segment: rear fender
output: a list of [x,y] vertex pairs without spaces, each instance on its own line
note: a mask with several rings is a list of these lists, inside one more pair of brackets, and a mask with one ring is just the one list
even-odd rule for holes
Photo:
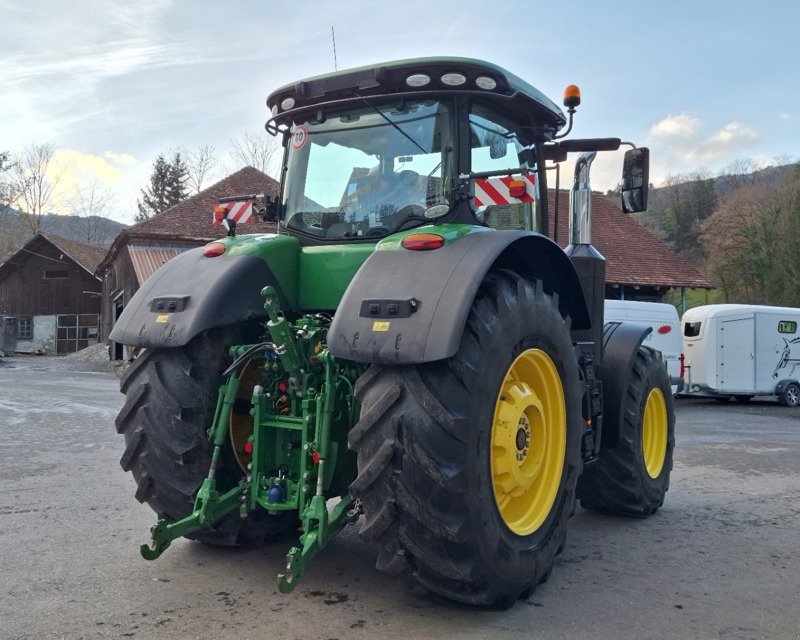
[[334,356],[363,363],[408,364],[430,362],[451,357],[457,351],[468,315],[479,286],[489,270],[502,268],[512,270],[525,277],[541,279],[545,292],[558,294],[559,308],[563,316],[571,318],[573,328],[589,328],[590,321],[579,280],[571,261],[559,247],[545,236],[528,231],[495,231],[479,228],[438,249],[429,251],[412,251],[401,248],[398,243],[379,247],[366,261],[348,287],[329,331],[329,347]]
[[618,443],[624,418],[623,409],[634,361],[637,351],[652,328],[645,324],[629,322],[610,322],[604,325],[602,365],[598,376],[602,383],[603,393],[603,414],[601,438],[601,448],[613,447]]
[[112,341],[131,346],[153,348],[182,346],[202,331],[265,316],[264,301],[260,293],[263,286],[270,285],[278,291],[282,308],[290,308],[290,302],[283,293],[281,284],[268,263],[257,255],[224,255],[213,258],[205,258],[202,248],[194,248],[179,255],[164,265],[146,281],[127,304],[109,336]]

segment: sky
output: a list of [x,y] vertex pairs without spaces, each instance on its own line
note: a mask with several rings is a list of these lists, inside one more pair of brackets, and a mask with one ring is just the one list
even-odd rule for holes
[[[651,183],[660,184],[668,177],[701,171],[716,173],[740,160],[766,165],[800,160],[800,83],[798,77],[800,2],[771,0],[763,3],[704,0],[657,2],[642,0],[504,3],[416,0],[394,2],[154,0],[0,0],[3,47],[0,56],[0,151],[20,152],[31,145],[54,144],[53,178],[59,177],[53,207],[62,213],[72,192],[94,181],[114,196],[111,217],[126,223],[132,222],[139,190],[147,184],[155,157],[172,149],[211,145],[224,157],[232,140],[248,132],[261,132],[268,116],[265,97],[281,85],[335,69],[330,27],[335,30],[338,69],[418,56],[466,56],[494,62],[523,78],[560,104],[564,86],[578,84],[583,95],[571,136],[620,137],[651,149]],[[601,153],[592,168],[592,186],[601,191],[620,181],[622,153]]]

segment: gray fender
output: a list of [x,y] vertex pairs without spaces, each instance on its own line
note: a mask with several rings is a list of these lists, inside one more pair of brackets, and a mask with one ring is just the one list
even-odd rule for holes
[[618,443],[624,418],[623,409],[635,356],[644,339],[652,331],[652,327],[644,324],[629,322],[609,322],[604,325],[602,364],[598,375],[603,387],[603,414],[601,438],[601,448],[613,447]]
[[561,314],[571,318],[573,328],[589,328],[590,321],[579,280],[571,261],[557,245],[543,235],[524,231],[488,231],[472,233],[439,249],[429,251],[383,250],[379,247],[365,262],[347,288],[328,335],[329,348],[334,356],[363,363],[410,364],[437,361],[456,354],[468,315],[479,286],[491,268],[506,268],[527,277],[540,279],[546,292],[557,293]]
[[[195,248],[181,254],[166,263],[147,280],[127,304],[109,336],[112,341],[123,344],[149,348],[182,346],[200,332],[210,328],[228,325],[252,318],[266,316],[260,290],[269,283],[280,292],[276,278],[263,260],[253,256],[221,256],[213,258],[203,257],[202,248]],[[286,301],[281,294],[281,303],[284,309]]]

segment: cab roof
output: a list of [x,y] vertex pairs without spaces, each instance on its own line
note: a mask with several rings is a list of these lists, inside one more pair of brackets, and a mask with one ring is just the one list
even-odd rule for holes
[[[427,57],[400,60],[350,69],[312,77],[281,87],[269,95],[266,102],[275,120],[287,122],[296,113],[315,107],[328,106],[357,98],[407,95],[412,96],[459,94],[479,95],[488,100],[501,103],[519,118],[533,118],[557,131],[566,124],[566,119],[561,109],[541,92],[519,77],[496,65],[481,60],[459,57]],[[430,79],[423,85],[413,86],[407,82],[410,76],[426,76]],[[482,88],[475,82],[479,78],[489,78],[497,84],[492,89]],[[459,84],[446,84],[441,78],[449,74],[451,79],[461,75],[465,79]],[[492,86],[484,80],[483,86]]]

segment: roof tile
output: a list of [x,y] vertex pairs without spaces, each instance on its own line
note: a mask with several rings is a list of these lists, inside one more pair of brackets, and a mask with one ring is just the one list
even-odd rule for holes
[[[630,216],[624,213],[614,200],[596,192],[592,194],[593,226],[592,242],[607,260],[607,283],[614,284],[665,287],[682,287],[713,288],[713,283],[672,249]],[[569,191],[561,190],[559,194],[558,228],[558,244],[565,248],[569,243]],[[555,190],[549,190],[550,232],[551,238],[554,232]]]

